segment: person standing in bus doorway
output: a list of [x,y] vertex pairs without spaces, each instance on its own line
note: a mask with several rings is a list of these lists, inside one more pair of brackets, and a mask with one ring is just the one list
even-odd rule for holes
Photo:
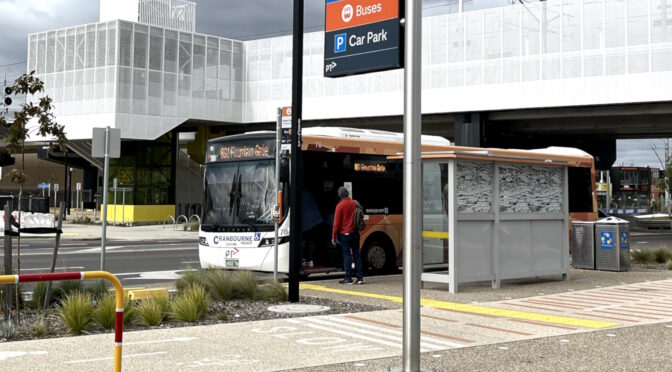
[[[359,248],[360,240],[360,235],[354,225],[354,217],[356,206],[355,202],[349,196],[349,192],[346,188],[341,186],[338,190],[338,195],[341,200],[337,205],[335,211],[332,238],[332,244],[340,244],[343,255],[345,278],[338,283],[344,284],[363,284],[363,271],[361,257]],[[356,281],[353,281],[352,275],[351,253],[354,258]]]

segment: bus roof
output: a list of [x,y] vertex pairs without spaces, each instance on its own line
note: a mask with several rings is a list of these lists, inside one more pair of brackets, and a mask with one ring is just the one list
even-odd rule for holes
[[[525,150],[517,149],[481,148],[454,146],[441,151],[427,151],[422,153],[422,159],[454,159],[456,158],[463,159],[497,161],[508,162],[540,164],[555,165],[563,165],[575,167],[592,167],[594,163],[593,157],[588,153],[579,149],[563,147],[550,147],[542,149]],[[396,159],[402,159],[404,154],[398,154],[389,158]]]
[[[358,153],[388,155],[393,155],[403,151],[403,134],[393,132],[377,130],[340,127],[309,127],[302,130],[302,150],[307,151]],[[276,137],[274,131],[254,131],[241,134],[227,136],[209,140],[207,144],[213,144],[244,139]],[[423,135],[421,140],[423,151],[438,151],[446,149],[451,144],[449,140],[439,136]]]

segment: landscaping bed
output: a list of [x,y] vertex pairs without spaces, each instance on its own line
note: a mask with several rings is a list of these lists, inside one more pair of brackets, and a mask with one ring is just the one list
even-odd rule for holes
[[[258,283],[253,273],[245,272],[232,273],[211,270],[188,273],[177,281],[178,292],[166,298],[159,297],[141,301],[127,301],[125,308],[124,331],[159,329],[297,317],[306,316],[301,314],[280,313],[269,311],[267,307],[287,303],[286,289],[280,283]],[[33,289],[34,299],[23,303],[18,326],[13,316],[11,323],[0,320],[0,342],[30,340],[88,334],[112,333],[114,325],[114,297],[102,283],[83,288],[80,282],[65,282],[54,289],[54,300],[47,311],[39,310],[39,304],[44,302],[44,286],[38,285]],[[299,304],[327,306],[329,310],[317,314],[331,314],[352,313],[385,309],[381,307],[306,296],[301,296]]]

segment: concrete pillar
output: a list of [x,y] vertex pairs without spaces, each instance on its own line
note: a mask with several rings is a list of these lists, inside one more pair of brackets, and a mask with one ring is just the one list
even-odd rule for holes
[[455,142],[458,146],[481,147],[482,145],[481,139],[484,116],[480,113],[462,113],[456,114],[455,121]]

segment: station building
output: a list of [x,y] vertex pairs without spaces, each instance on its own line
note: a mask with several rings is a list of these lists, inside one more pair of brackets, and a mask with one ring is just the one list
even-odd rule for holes
[[[85,187],[101,189],[102,161],[90,157],[92,127],[121,128],[122,157],[111,162],[111,177],[126,189],[126,222],[162,221],[166,216],[196,213],[202,196],[202,172],[206,140],[243,131],[275,128],[276,108],[291,105],[292,35],[243,41],[196,33],[195,3],[182,0],[100,0],[100,22],[37,33],[28,36],[28,71],[34,70],[45,83],[46,93],[54,99],[57,121],[66,126],[72,162],[81,162]],[[615,159],[615,138],[630,138],[645,134],[651,136],[672,133],[672,43],[672,18],[665,0],[550,0],[428,16],[423,18],[422,71],[423,133],[439,135],[455,140],[458,145],[514,147],[577,146],[595,154],[599,168],[608,169]],[[334,79],[324,78],[324,31],[304,34],[304,125],[359,127],[401,131],[403,75],[402,69]],[[58,162],[63,161],[63,154],[46,149],[39,157]],[[646,118],[646,124],[636,125],[633,118]]]

